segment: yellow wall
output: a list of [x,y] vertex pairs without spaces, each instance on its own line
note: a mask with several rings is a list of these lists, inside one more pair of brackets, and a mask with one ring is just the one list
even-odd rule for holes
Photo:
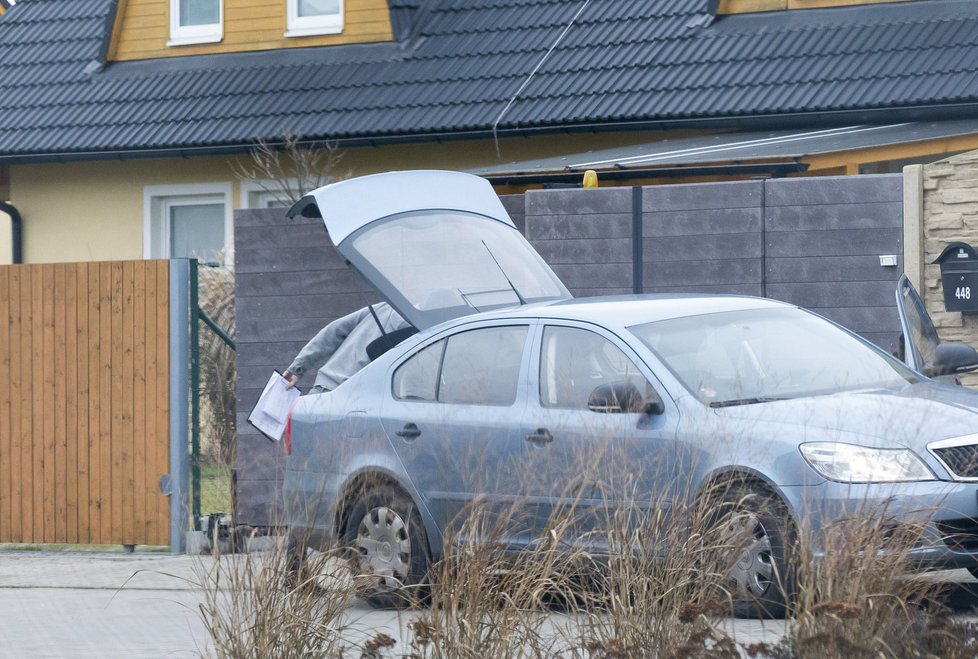
[[[240,187],[232,163],[235,157],[216,156],[210,157],[17,165],[11,167],[11,200],[23,217],[24,259],[26,263],[134,259],[143,258],[144,186],[232,182],[232,204],[236,209],[240,201]],[[501,159],[491,141],[458,142],[453,144],[405,145],[380,148],[367,147],[345,151],[335,173],[345,177],[398,169],[424,168],[465,169],[512,161],[633,143],[639,139],[656,139],[654,134],[619,133],[609,136],[561,136],[530,139],[516,138],[501,141]],[[248,156],[240,156],[242,164],[248,165]]]
[[26,263],[136,259],[143,259],[144,186],[229,181],[227,166],[217,167],[210,161],[171,159],[94,162],[90,163],[11,166],[11,201],[23,215],[24,259]]
[[4,213],[0,211],[0,265],[4,265],[12,263],[12,258],[11,227],[10,218]]
[[286,38],[286,0],[224,0],[223,40],[218,43],[166,47],[169,36],[169,0],[120,0],[118,13],[109,54],[109,60],[132,60],[189,55],[235,52],[384,41],[393,40],[387,0],[345,0],[344,30],[341,34]]

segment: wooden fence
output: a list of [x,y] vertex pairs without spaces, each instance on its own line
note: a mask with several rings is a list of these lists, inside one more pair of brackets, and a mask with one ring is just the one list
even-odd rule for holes
[[166,261],[117,262],[0,266],[0,542],[169,545],[169,499],[160,492],[159,479],[169,468],[169,265]]

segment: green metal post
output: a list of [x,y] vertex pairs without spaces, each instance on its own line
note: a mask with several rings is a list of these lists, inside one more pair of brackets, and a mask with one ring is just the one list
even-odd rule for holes
[[199,322],[200,318],[199,295],[198,263],[197,259],[190,259],[190,332],[191,424],[191,474],[192,518],[194,530],[200,530],[201,500],[200,446],[200,353]]

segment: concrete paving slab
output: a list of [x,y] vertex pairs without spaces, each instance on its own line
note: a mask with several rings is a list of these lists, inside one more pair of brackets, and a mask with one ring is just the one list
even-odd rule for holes
[[[213,646],[197,609],[205,597],[195,585],[206,570],[214,568],[213,557],[160,554],[113,554],[82,552],[0,551],[0,657],[18,659],[172,658],[179,659],[213,655]],[[342,618],[344,642],[351,648],[362,647],[363,642],[382,632],[398,641],[394,654],[408,653],[408,624],[424,612],[375,611],[356,599],[351,600]],[[949,585],[949,602],[959,615],[973,619],[978,601],[978,585],[966,570],[935,573],[923,577]],[[720,626],[739,643],[775,642],[784,634],[785,624],[780,621],[750,621],[727,619]],[[553,612],[546,616],[545,625],[554,634],[574,634],[582,619],[574,613]],[[225,571],[250,559],[239,555],[221,557],[219,565]]]
[[210,649],[208,637],[196,610],[202,596],[190,586],[193,557],[167,555],[28,552],[2,552],[0,556],[0,656],[17,659],[130,658],[195,658]]

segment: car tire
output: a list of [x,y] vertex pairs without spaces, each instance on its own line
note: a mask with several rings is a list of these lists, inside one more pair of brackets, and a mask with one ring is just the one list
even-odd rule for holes
[[784,618],[797,593],[797,579],[795,559],[797,540],[793,525],[783,503],[772,493],[761,487],[739,484],[726,488],[715,519],[720,526],[718,530],[720,539],[736,546],[737,555],[732,557],[733,566],[727,574],[727,586],[732,602],[732,614],[739,618]]
[[427,599],[426,581],[430,563],[427,539],[420,515],[412,499],[399,490],[389,486],[376,486],[369,489],[354,502],[347,515],[342,543],[350,550],[350,560],[359,594],[371,607],[383,609],[405,608],[419,604]]
[[300,543],[293,532],[289,531],[287,535],[287,540],[284,561],[284,575],[287,588],[295,588],[301,586],[304,581],[304,571],[307,548],[304,543]]

